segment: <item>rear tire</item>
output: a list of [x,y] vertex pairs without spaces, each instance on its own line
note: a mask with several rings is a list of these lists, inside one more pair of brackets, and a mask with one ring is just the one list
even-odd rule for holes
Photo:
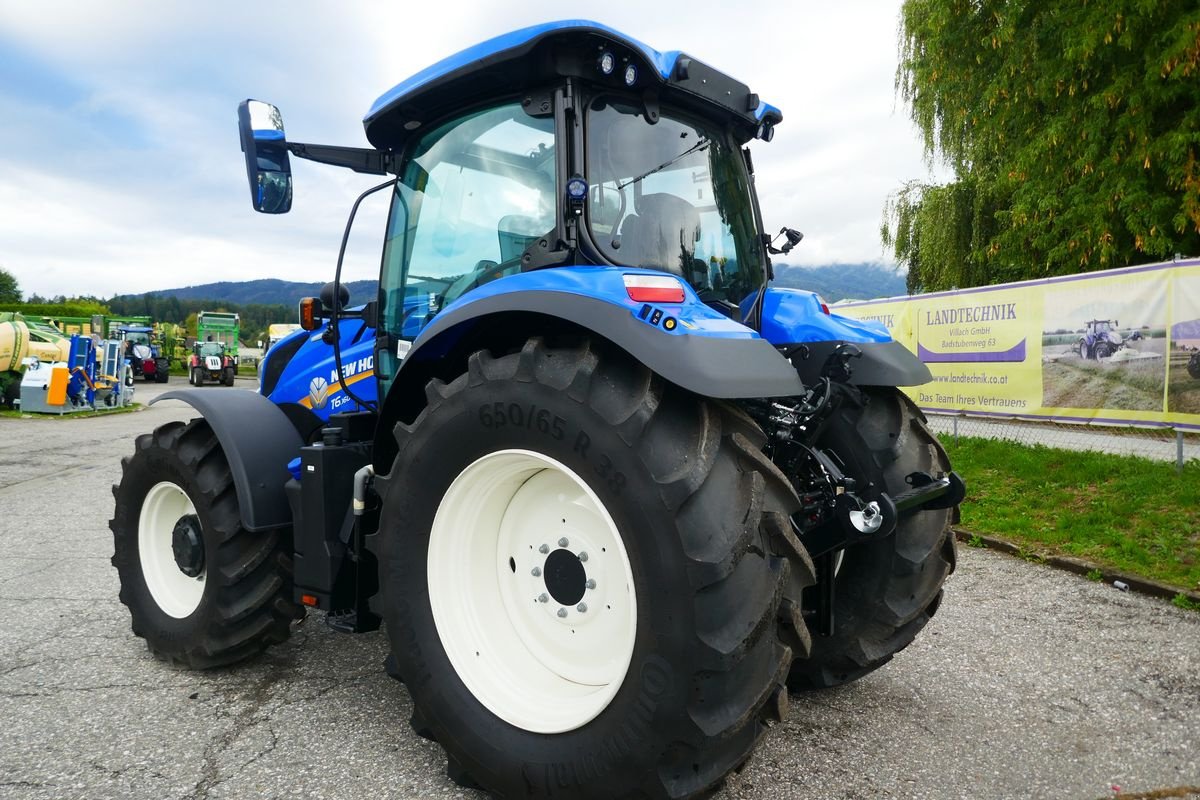
[[207,422],[199,418],[188,423],[172,422],[137,438],[135,454],[122,460],[122,481],[113,488],[116,505],[110,527],[114,536],[113,565],[120,575],[120,600],[130,609],[133,633],[145,639],[152,654],[171,663],[196,669],[224,666],[248,658],[289,637],[291,621],[303,617],[303,609],[292,601],[291,536],[287,529],[253,533],[242,528],[236,492],[223,450]]
[[496,359],[482,351],[470,356],[468,372],[447,384],[434,379],[426,389],[428,404],[413,423],[394,427],[399,450],[390,475],[380,479],[382,506],[379,544],[382,605],[393,657],[414,702],[413,728],[447,748],[449,777],[504,797],[687,797],[711,787],[747,758],[763,728],[762,715],[787,709],[782,682],[794,653],[776,637],[776,618],[787,580],[808,586],[814,580],[806,554],[787,548],[788,516],[799,504],[788,482],[761,453],[762,434],[735,412],[666,383],[621,353],[599,353],[595,344],[553,350],[534,338],[519,352]]
[[[835,634],[829,638],[813,634],[811,656],[792,665],[788,686],[796,690],[831,687],[856,680],[882,666],[910,644],[935,613],[942,599],[942,584],[955,567],[955,543],[950,527],[954,509],[924,510],[902,518],[891,536],[845,549],[835,577]],[[845,465],[847,474],[857,480],[862,495],[869,500],[882,490],[892,496],[909,488],[904,478],[914,471],[949,472],[950,464],[944,449],[927,427],[923,413],[898,389],[873,388],[863,391],[866,405],[860,406],[847,397],[830,422],[818,445],[837,454]]]
[[222,373],[222,384],[228,387],[234,386],[235,376],[235,371],[233,367],[225,367]]
[[156,361],[156,368],[155,381],[158,383],[167,383],[169,379],[169,372],[170,366],[168,360],[161,358]]

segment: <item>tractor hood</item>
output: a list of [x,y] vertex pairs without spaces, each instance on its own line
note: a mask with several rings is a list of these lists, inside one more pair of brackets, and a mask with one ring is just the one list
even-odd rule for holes
[[[662,92],[663,97],[710,115],[716,112],[733,121],[745,140],[764,134],[783,119],[780,110],[760,100],[746,85],[679,51],[660,52],[603,24],[585,20],[567,20],[527,27],[489,40],[455,54],[415,74],[380,97],[363,120],[368,141],[381,150],[398,150],[407,135],[448,112],[492,99],[526,92],[566,76],[644,91]],[[600,65],[605,54],[612,55],[604,72]],[[633,66],[632,82],[627,81],[627,67]]]

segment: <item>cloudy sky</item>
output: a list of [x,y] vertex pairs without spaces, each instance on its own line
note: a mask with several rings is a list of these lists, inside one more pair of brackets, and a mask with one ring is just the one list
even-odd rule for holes
[[[682,49],[739,78],[785,113],[774,142],[753,147],[767,229],[789,225],[807,234],[790,262],[889,261],[877,234],[886,196],[904,181],[928,176],[917,135],[893,89],[900,0],[830,3],[813,0],[691,0],[688,4],[615,1],[583,8],[535,0],[517,4],[444,0],[428,3],[204,2],[75,2],[0,0],[0,265],[14,274],[26,295],[117,294],[211,282],[271,277],[310,281],[330,280],[349,204],[374,178],[293,159],[297,197],[291,214],[271,217],[251,211],[236,130],[236,104],[249,96],[279,105],[291,140],[365,146],[361,118],[379,94],[434,61],[501,32],[544,21],[586,14],[662,50]],[[348,278],[376,276],[384,201],[382,192],[355,228]]]

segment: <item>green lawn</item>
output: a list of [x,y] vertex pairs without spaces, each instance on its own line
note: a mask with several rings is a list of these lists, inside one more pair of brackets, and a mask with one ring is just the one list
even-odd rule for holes
[[1200,464],[1191,461],[1180,475],[1173,464],[1130,457],[1069,451],[965,437],[956,444],[946,439],[952,464],[967,483],[968,495],[961,508],[961,527],[968,532],[1003,538],[1035,552],[1068,555],[1090,560],[1104,567],[1132,573],[1191,590],[1200,589]]

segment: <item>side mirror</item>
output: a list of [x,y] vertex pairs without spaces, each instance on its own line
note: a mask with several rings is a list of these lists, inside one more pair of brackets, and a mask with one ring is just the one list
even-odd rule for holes
[[252,205],[256,211],[272,214],[286,213],[290,210],[292,199],[292,178],[283,122],[278,108],[267,103],[248,99],[238,105],[239,132],[250,188]]
[[338,302],[335,303],[333,295],[335,283],[329,282],[322,287],[320,294],[320,298],[321,302],[325,308],[330,309],[336,308],[339,312],[349,303],[350,295],[349,288],[343,283],[339,283],[338,288],[340,288]]

